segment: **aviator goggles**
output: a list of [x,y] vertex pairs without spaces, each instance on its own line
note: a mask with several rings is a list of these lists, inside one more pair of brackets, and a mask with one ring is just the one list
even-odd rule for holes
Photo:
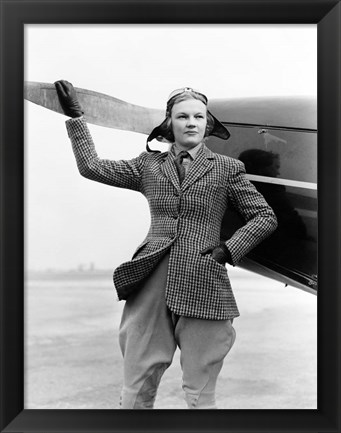
[[208,100],[206,96],[197,90],[189,87],[185,87],[183,88],[177,89],[171,92],[171,94],[169,95],[167,103],[173,98],[187,92],[194,93],[195,93],[203,97],[205,100],[206,106],[208,101]]

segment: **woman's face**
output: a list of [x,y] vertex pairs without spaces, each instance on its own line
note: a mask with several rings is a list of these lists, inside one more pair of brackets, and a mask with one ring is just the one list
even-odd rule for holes
[[196,146],[203,140],[205,133],[207,121],[207,109],[204,103],[195,99],[189,99],[177,103],[172,107],[171,116],[172,128],[175,142],[181,149],[190,149]]

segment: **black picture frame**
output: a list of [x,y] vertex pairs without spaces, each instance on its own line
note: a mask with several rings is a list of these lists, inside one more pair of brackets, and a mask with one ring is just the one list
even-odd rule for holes
[[[340,118],[340,64],[341,42],[340,38],[341,4],[335,0],[280,0],[264,1],[254,0],[188,1],[100,1],[66,1],[0,0],[1,10],[1,233],[1,411],[0,432],[210,432],[340,432],[340,427],[340,265]],[[318,410],[230,410],[208,411],[165,410],[147,411],[89,410],[24,410],[24,328],[23,324],[24,302],[24,163],[23,90],[24,24],[49,24],[106,23],[198,23],[218,24],[222,23],[297,24],[317,23],[318,27],[318,160],[319,235],[318,356]]]

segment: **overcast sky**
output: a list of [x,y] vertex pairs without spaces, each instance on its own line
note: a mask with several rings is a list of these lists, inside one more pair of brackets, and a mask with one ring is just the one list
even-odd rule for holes
[[[317,29],[314,25],[92,25],[25,25],[25,80],[52,83],[59,79],[66,79],[76,86],[104,93],[143,106],[164,108],[168,94],[177,87],[190,86],[198,89],[211,98],[280,95],[317,95]],[[25,101],[25,199],[26,269],[68,269],[92,263],[98,268],[113,268],[130,257],[138,244],[145,238],[149,225],[149,214],[146,199],[133,191],[121,190],[84,179],[78,173],[65,127],[66,117]],[[146,136],[89,125],[99,156],[112,159],[133,158],[144,150]]]

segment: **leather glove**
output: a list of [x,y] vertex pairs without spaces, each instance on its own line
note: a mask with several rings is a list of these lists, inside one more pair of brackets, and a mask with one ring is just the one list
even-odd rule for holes
[[82,116],[84,113],[80,104],[77,97],[76,92],[72,84],[65,80],[59,80],[54,83],[55,85],[59,100],[63,110],[66,115],[74,118]]
[[222,243],[218,246],[212,246],[205,249],[200,252],[201,255],[205,255],[211,253],[212,258],[221,264],[230,263],[228,264],[233,265],[232,257],[230,252],[226,246],[225,243]]

